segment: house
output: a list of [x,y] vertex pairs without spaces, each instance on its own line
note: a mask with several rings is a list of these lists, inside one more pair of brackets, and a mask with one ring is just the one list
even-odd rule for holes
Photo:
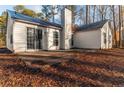
[[63,9],[62,23],[64,24],[60,25],[55,23],[49,22],[44,21],[39,19],[30,17],[16,12],[14,11],[7,10],[8,15],[7,26],[7,32],[6,36],[7,48],[14,52],[22,52],[31,51],[48,50],[53,50],[66,49],[70,49],[71,47],[71,35],[72,37],[71,28],[71,22],[72,24],[71,15],[71,11],[69,9],[65,9],[64,11]]
[[102,21],[98,21],[100,22],[93,23],[86,25],[80,26],[77,30],[73,35],[74,43],[74,48],[81,48],[96,49],[108,49],[112,48],[112,31],[110,27],[110,22],[108,20],[104,20]]
[[7,48],[14,52],[25,52],[32,51],[49,50],[53,50],[70,49],[75,47],[78,48],[98,48],[96,49],[102,48],[100,49],[107,48],[111,48],[112,41],[111,31],[109,27],[109,23],[108,21],[104,21],[91,24],[81,27],[74,33],[73,34],[72,27],[72,11],[66,8],[63,10],[62,11],[62,20],[61,25],[59,24],[54,23],[41,20],[41,19],[34,18],[18,13],[14,11],[7,10],[7,27],[6,40],[6,44]]

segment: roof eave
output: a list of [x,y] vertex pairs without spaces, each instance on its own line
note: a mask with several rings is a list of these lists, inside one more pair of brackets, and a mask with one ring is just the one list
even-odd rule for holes
[[93,29],[81,30],[76,31],[78,32],[85,32],[90,31],[101,30],[101,28],[96,28],[98,29]]
[[35,25],[44,27],[48,28],[61,29],[62,29],[62,27],[50,26],[42,25],[38,23],[28,21],[17,19],[13,18],[14,20],[18,22],[29,23]]

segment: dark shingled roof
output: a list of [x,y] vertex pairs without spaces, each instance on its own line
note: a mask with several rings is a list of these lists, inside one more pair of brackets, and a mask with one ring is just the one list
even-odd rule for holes
[[102,20],[104,21],[100,21],[93,23],[81,26],[78,28],[77,27],[77,31],[85,31],[98,29],[103,27],[105,23],[109,21],[110,20]]
[[44,21],[40,19],[31,17],[20,13],[14,12],[16,11],[7,10],[8,13],[11,18],[16,19],[17,19],[30,22],[35,23],[39,25],[48,27],[51,26],[59,28],[62,28],[61,25],[55,23],[49,22]]

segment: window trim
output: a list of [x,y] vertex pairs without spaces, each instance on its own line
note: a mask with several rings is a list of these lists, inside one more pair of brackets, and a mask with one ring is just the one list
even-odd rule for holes
[[111,44],[111,39],[112,37],[109,33],[108,38],[108,43]]
[[104,42],[105,45],[107,42],[107,35],[104,31],[103,35],[104,39],[103,43]]
[[[34,43],[36,42],[34,42],[36,38],[33,36],[35,36],[35,28],[27,27],[27,49],[35,49],[35,44]],[[30,37],[28,33],[30,33],[29,30],[29,29],[33,30],[33,32],[34,34],[31,36]]]
[[[43,30],[42,29],[36,29],[31,27],[27,27],[27,49],[42,49],[42,43],[40,43],[40,40],[42,40],[43,39],[43,32],[42,32]],[[38,31],[41,31],[41,34],[40,34],[41,35],[41,38],[39,38],[39,35],[38,36],[39,32]],[[30,28],[33,32],[30,33],[30,31],[29,31]],[[32,35],[32,36],[29,36],[29,35]],[[29,32],[28,31],[29,31]],[[29,34],[28,34],[29,33]],[[33,34],[32,33],[33,33]],[[39,42],[39,43],[38,42]],[[28,44],[29,44],[29,45]],[[40,45],[39,45],[40,44]]]
[[58,31],[54,31],[53,34],[53,46],[59,46],[59,32]]

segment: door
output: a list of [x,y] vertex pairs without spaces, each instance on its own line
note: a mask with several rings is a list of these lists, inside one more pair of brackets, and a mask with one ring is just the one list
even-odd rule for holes
[[27,30],[27,49],[30,50],[38,49],[42,49],[42,30],[39,29],[29,28]]
[[38,29],[36,31],[36,49],[42,49],[42,30]]

